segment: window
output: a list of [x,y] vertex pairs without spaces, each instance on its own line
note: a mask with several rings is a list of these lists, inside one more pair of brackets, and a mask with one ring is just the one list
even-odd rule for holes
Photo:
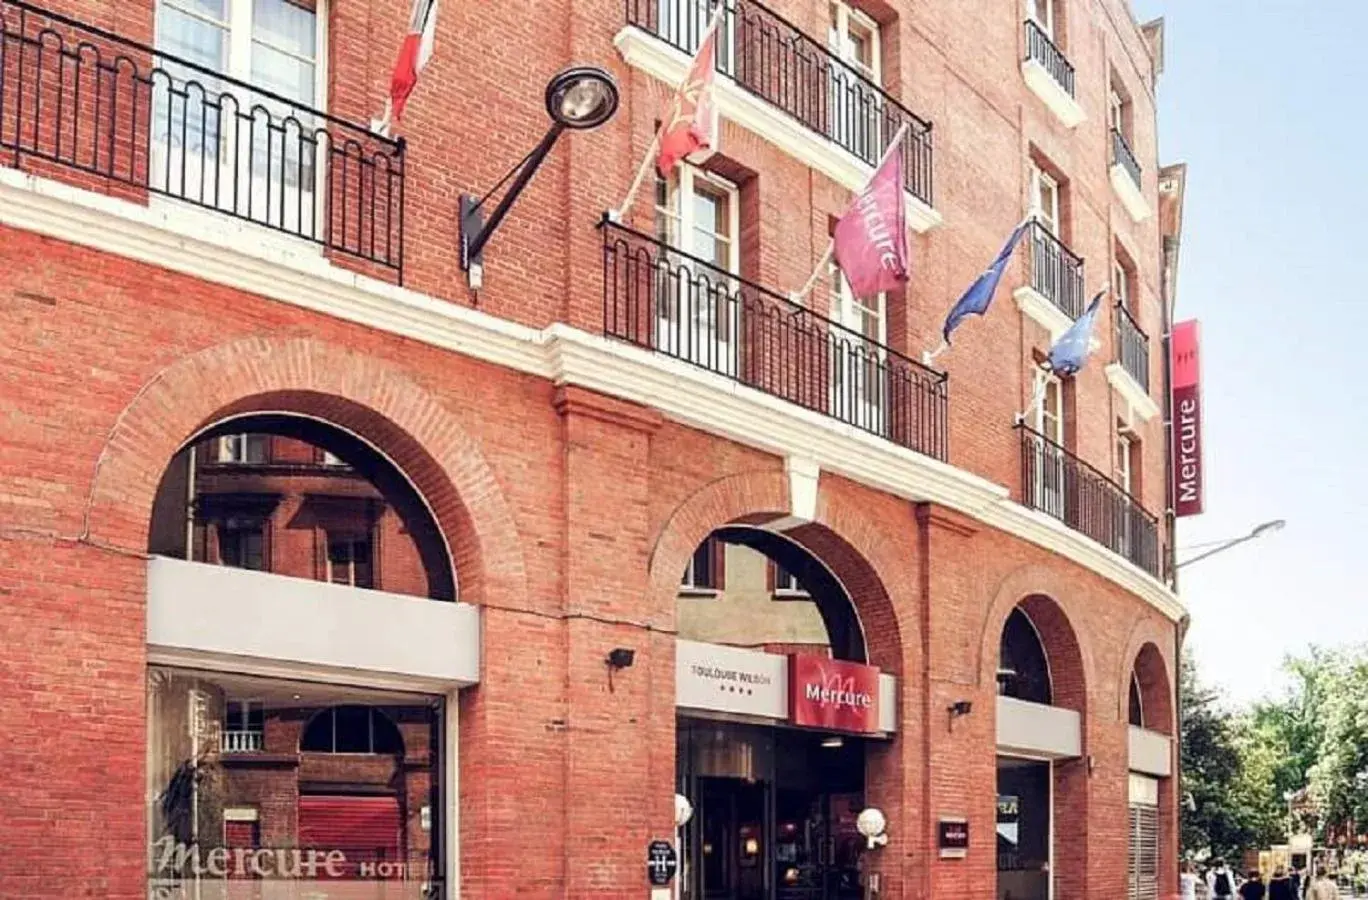
[[1116,435],[1115,453],[1114,480],[1128,494],[1135,494],[1132,474],[1134,444],[1130,437],[1125,434]]
[[225,753],[254,752],[263,750],[264,718],[261,700],[231,700],[226,702],[225,709],[222,749]]
[[876,433],[883,433],[886,422],[885,348],[886,330],[886,296],[881,293],[875,298],[861,301],[852,294],[847,278],[835,264],[831,268],[831,318],[847,331],[834,334],[832,368],[831,415]]
[[1027,17],[1035,22],[1045,34],[1053,39],[1054,37],[1055,19],[1054,0],[1026,0]]
[[1060,238],[1060,188],[1057,180],[1032,162],[1030,175],[1031,181],[1030,211],[1050,234]]
[[370,535],[340,534],[329,532],[327,536],[326,580],[334,584],[365,588],[374,588],[373,571],[372,542]]
[[300,742],[300,752],[386,754],[403,753],[403,742],[396,726],[383,712],[372,707],[356,705],[342,705],[323,710],[313,717],[305,729]]
[[844,65],[832,65],[830,73],[830,136],[839,144],[871,164],[877,162],[883,153],[883,95],[865,82],[881,86],[880,37],[878,22],[841,0],[834,0],[829,6],[828,50]]
[[735,374],[737,361],[734,341],[739,313],[739,300],[734,284],[723,276],[739,272],[739,204],[737,187],[725,179],[684,164],[668,179],[658,179],[655,212],[656,237],[682,253],[666,255],[657,286],[655,336],[657,348],[724,374]]
[[808,592],[803,587],[796,576],[776,561],[771,560],[770,562],[773,591],[776,597],[808,597]]
[[218,524],[219,563],[226,566],[261,571],[268,571],[266,548],[266,527],[264,521],[249,517],[230,516]]
[[254,464],[262,464],[269,461],[269,436],[260,434],[237,434],[218,438],[217,461],[221,463]]
[[1118,258],[1113,262],[1112,275],[1112,289],[1115,300],[1120,306],[1128,311],[1134,311],[1131,301],[1131,278],[1130,273],[1124,262]]
[[315,160],[314,129],[320,124],[296,108],[265,96],[266,91],[307,108],[318,108],[323,91],[319,53],[323,19],[308,0],[158,0],[156,18],[156,42],[158,50],[261,89],[243,89],[173,62],[165,64],[170,81],[153,80],[153,135],[150,179],[154,188],[279,227],[314,233]]
[[705,591],[714,591],[721,590],[723,586],[723,572],[724,544],[712,538],[707,538],[700,544],[687,564],[681,580],[681,587],[686,590]]
[[1039,393],[1044,385],[1040,403],[1033,412],[1035,418],[1033,428],[1052,441],[1062,446],[1064,442],[1063,390],[1061,380],[1052,374],[1041,369],[1035,369],[1034,391]]
[[1133,673],[1129,689],[1129,710],[1128,721],[1131,726],[1144,727],[1143,703],[1139,680],[1137,675]]
[[1125,123],[1125,112],[1126,102],[1124,98],[1114,87],[1109,93],[1109,125],[1115,131],[1125,136],[1126,132]]
[[1055,376],[1041,369],[1035,369],[1034,397],[1038,393],[1041,398],[1032,413],[1032,427],[1047,440],[1035,440],[1034,459],[1032,468],[1031,505],[1062,520],[1066,517],[1065,470],[1064,391],[1062,382]]

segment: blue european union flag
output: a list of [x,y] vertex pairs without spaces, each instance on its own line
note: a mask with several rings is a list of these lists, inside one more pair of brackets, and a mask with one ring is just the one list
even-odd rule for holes
[[1097,293],[1085,311],[1055,343],[1050,350],[1047,362],[1051,371],[1060,375],[1072,375],[1081,369],[1086,362],[1091,350],[1092,335],[1098,310],[1105,291]]
[[943,327],[943,338],[948,345],[951,332],[969,315],[983,315],[987,312],[1006,266],[1030,223],[1028,219],[1015,228],[1000,252],[990,265],[965,292],[948,314]]

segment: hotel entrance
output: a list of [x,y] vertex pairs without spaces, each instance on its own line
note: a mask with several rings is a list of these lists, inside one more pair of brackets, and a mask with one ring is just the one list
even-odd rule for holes
[[694,804],[694,815],[681,834],[681,896],[687,900],[861,900],[860,861],[864,843],[855,822],[864,804],[864,739],[860,737],[681,717],[678,722],[678,790]]

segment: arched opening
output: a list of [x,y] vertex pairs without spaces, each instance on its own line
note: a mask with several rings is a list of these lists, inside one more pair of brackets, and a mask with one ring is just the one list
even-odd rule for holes
[[830,565],[794,538],[750,525],[733,523],[712,531],[689,557],[680,581],[676,605],[680,654],[697,654],[699,667],[717,675],[714,686],[731,712],[691,709],[683,696],[677,726],[678,789],[695,804],[695,815],[684,832],[680,881],[683,898],[859,898],[859,867],[863,844],[854,822],[865,801],[866,753],[870,738],[834,727],[798,727],[784,720],[760,725],[751,701],[778,688],[782,708],[768,711],[776,720],[787,716],[790,685],[775,684],[780,665],[799,666],[812,657],[869,671],[865,632],[851,596]]
[[1152,643],[1145,643],[1136,656],[1130,677],[1129,724],[1170,736],[1174,735],[1172,690],[1167,666],[1158,648]]
[[395,724],[384,711],[375,707],[348,704],[329,707],[316,713],[305,728],[300,739],[299,752],[377,754],[398,754],[403,752],[403,741]]
[[1160,896],[1168,890],[1176,864],[1176,836],[1173,825],[1175,802],[1172,772],[1174,723],[1171,684],[1167,666],[1157,646],[1147,641],[1140,648],[1129,671],[1127,705],[1129,777],[1127,880],[1129,894],[1140,897]]
[[257,413],[229,418],[199,433],[173,457],[160,482],[153,507],[148,549],[152,554],[443,600],[456,600],[457,585],[450,552],[428,504],[398,467],[376,448],[340,428],[307,416]]
[[1082,770],[1082,714],[1086,708],[1082,658],[1077,639],[1061,607],[1051,598],[1034,594],[1020,601],[1008,614],[1001,628],[996,674],[998,694],[997,812],[996,816],[997,896],[1002,900],[1044,900],[1071,895],[1072,886],[1081,884],[1086,861],[1073,847],[1055,842],[1056,820],[1075,820],[1083,811],[1086,772]]

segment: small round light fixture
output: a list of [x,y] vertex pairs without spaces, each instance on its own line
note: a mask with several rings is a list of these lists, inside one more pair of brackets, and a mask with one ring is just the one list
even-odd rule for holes
[[553,121],[569,129],[583,130],[595,128],[603,124],[613,116],[619,106],[619,90],[612,76],[603,69],[590,66],[577,66],[563,70],[551,79],[546,90],[546,108]]
[[675,796],[675,822],[677,827],[681,828],[689,822],[693,813],[693,808],[691,803],[686,796],[677,793]]
[[887,821],[882,811],[874,807],[868,807],[861,811],[857,817],[856,826],[860,834],[866,838],[868,850],[887,844],[888,838],[886,834]]

